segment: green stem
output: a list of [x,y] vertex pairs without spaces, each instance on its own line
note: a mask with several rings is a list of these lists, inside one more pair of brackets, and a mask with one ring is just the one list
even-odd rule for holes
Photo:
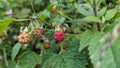
[[44,53],[43,49],[41,49],[40,55],[42,58],[43,55],[43,51]]
[[68,17],[68,16],[63,14],[62,12],[58,11],[57,11],[59,14],[65,17],[70,20],[72,20],[72,18]]
[[4,47],[3,50],[4,58],[5,62],[5,66],[8,67],[8,63],[7,59],[6,50]]
[[31,19],[17,19],[14,21],[29,21]]
[[41,21],[48,25],[50,24],[46,21],[43,21],[37,14],[35,10],[32,2],[34,1],[32,0],[31,5],[33,12],[35,15],[35,17],[36,15],[38,19],[37,19],[39,23]]
[[63,50],[63,46],[61,42],[61,46],[60,44],[61,48],[61,51],[60,49],[59,55],[63,52],[64,48]]
[[34,7],[32,2],[34,1],[32,0],[31,4],[32,10],[35,15],[36,17],[37,15],[37,20],[39,21],[38,17],[39,19],[39,17],[35,11]]

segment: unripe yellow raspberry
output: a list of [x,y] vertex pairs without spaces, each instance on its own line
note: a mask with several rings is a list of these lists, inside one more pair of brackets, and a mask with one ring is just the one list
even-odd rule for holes
[[30,36],[28,32],[24,31],[19,35],[18,36],[18,41],[23,44],[29,43],[28,42],[30,38]]

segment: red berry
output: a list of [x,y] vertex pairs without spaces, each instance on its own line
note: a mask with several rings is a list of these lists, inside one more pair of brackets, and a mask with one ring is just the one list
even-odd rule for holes
[[60,31],[56,31],[54,34],[54,40],[57,42],[62,42],[64,39],[64,32]]
[[55,13],[57,9],[57,6],[53,6],[52,11],[52,13]]

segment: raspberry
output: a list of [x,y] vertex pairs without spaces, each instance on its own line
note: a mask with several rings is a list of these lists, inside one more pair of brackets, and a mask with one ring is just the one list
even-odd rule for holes
[[25,31],[23,31],[18,37],[18,41],[23,44],[25,44],[29,41],[30,37],[29,33]]
[[64,39],[64,32],[60,31],[56,31],[54,34],[54,40],[58,42],[62,42]]
[[36,28],[34,30],[33,28],[32,34],[37,38],[43,38],[41,37],[45,34],[45,30],[44,29]]
[[48,40],[43,43],[45,49],[49,49],[50,47],[50,42]]
[[57,6],[53,6],[52,11],[52,13],[55,13],[57,9]]

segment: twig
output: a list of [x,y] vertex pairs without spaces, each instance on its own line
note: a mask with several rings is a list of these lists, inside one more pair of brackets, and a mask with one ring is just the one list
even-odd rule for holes
[[[97,17],[96,5],[96,0],[93,0],[93,7],[94,15]],[[101,27],[99,23],[98,22],[96,23],[98,31],[101,31]]]
[[60,49],[59,55],[63,52],[64,48],[63,50],[63,43],[60,43],[61,51]]
[[36,17],[37,15],[38,21],[39,22],[41,21],[48,25],[50,24],[46,21],[43,21],[37,14],[35,11],[34,7],[32,2],[34,1],[32,0],[31,5],[33,11],[35,15]]

